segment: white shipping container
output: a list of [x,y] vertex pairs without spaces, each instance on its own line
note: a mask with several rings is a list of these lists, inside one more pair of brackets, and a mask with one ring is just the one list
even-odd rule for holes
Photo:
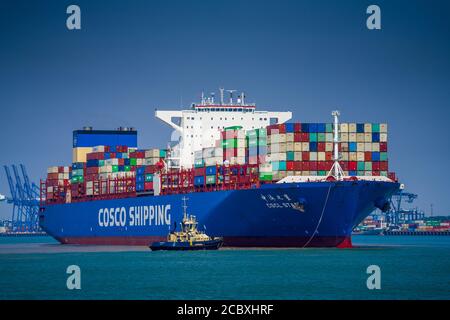
[[357,140],[357,138],[356,133],[352,133],[354,132],[350,133],[349,132],[349,137],[348,142],[356,142]]
[[295,142],[294,145],[294,151],[302,151],[302,143],[300,142]]
[[58,167],[56,166],[51,166],[53,167],[49,167],[47,170],[47,173],[51,174],[52,173],[58,173]]
[[160,154],[160,150],[158,149],[149,149],[151,150],[146,150],[145,153],[145,158],[159,158]]
[[387,133],[388,127],[387,123],[381,123],[380,126],[380,133]]
[[292,142],[294,142],[294,133],[286,133],[286,141],[287,143]]
[[307,142],[302,142],[302,151],[308,152],[310,150],[309,147],[309,143]]
[[341,157],[341,160],[344,161],[349,161],[349,153],[347,152],[342,152],[340,153]]
[[356,133],[357,129],[356,123],[349,123],[349,132],[352,133]]
[[317,152],[317,160],[320,161],[325,161],[325,152]]
[[372,149],[372,143],[368,142],[364,143],[364,151],[375,151],[373,150]]
[[237,157],[245,157],[246,153],[246,148],[237,148]]
[[365,150],[364,146],[365,147],[364,143],[357,143],[357,152],[364,152]]
[[325,151],[329,152],[333,151],[333,143],[327,142],[325,145]]
[[347,133],[349,130],[349,124],[347,123],[341,123],[340,126],[339,130],[341,131],[339,132],[343,132]]
[[105,146],[101,145],[99,146],[94,146],[92,149],[93,152],[105,152]]
[[286,145],[286,152],[289,151],[294,151],[294,143],[292,142],[287,142]]
[[364,133],[357,133],[356,136],[356,142],[365,142],[365,140]]
[[317,161],[317,152],[311,152],[309,153],[310,159],[310,161]]
[[387,142],[387,133],[380,133],[380,142]]
[[364,161],[365,157],[364,159],[364,152],[357,152],[357,160],[355,161]]
[[373,132],[372,131],[372,124],[370,123],[365,123],[364,126],[364,132],[369,133]]
[[343,142],[348,142],[349,140],[349,134],[347,133],[341,133],[340,136],[340,141]]
[[147,166],[150,165],[156,165],[154,164],[158,163],[159,159],[157,158],[148,158],[144,159],[144,160],[143,164]]
[[373,144],[372,142],[372,151],[375,152],[379,152],[380,150],[380,144],[378,142],[374,142]]
[[294,161],[302,161],[302,153],[300,152],[294,152]]
[[326,133],[325,136],[325,141],[328,142],[332,142],[334,141],[333,136],[333,134],[331,133]]
[[349,152],[349,161],[357,161],[357,152]]

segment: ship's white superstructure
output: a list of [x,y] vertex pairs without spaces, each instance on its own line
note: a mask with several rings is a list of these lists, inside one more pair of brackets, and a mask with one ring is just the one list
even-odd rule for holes
[[216,103],[214,94],[206,98],[202,92],[201,102],[197,104],[192,104],[191,109],[187,110],[167,111],[169,110],[156,110],[155,116],[171,126],[175,130],[172,135],[171,140],[171,158],[175,166],[179,166],[185,168],[190,168],[194,164],[194,153],[208,147],[214,147],[217,140],[220,139],[220,133],[224,128],[232,126],[240,126],[245,130],[249,130],[259,128],[263,128],[271,124],[283,123],[291,119],[292,112],[284,112],[256,111],[256,104],[249,104],[245,102],[245,96],[242,92],[234,101],[233,94],[236,90],[226,90],[229,94],[229,102],[224,102],[224,89],[220,89],[220,101]]

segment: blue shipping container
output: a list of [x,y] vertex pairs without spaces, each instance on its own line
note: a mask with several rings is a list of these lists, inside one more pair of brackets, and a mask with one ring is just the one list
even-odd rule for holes
[[209,166],[207,167],[206,168],[206,175],[216,175],[217,169],[216,171],[216,166]]

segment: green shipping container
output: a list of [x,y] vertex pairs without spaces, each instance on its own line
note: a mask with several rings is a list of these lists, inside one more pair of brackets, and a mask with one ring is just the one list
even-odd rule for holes
[[76,170],[72,170],[72,176],[83,176],[84,174],[84,170],[82,169],[74,169]]
[[166,156],[166,150],[162,149],[160,149],[160,158],[165,158]]
[[72,184],[84,182],[84,177],[82,176],[75,176],[77,177],[72,177],[71,182]]
[[333,132],[333,124],[329,123],[327,123],[326,126],[326,132],[329,133]]
[[153,182],[153,174],[146,174],[145,177],[145,182]]
[[239,140],[235,139],[225,139],[227,140],[222,140],[222,147],[225,148],[237,148],[237,141]]
[[372,162],[365,162],[365,170],[368,171],[372,171]]
[[224,131],[231,131],[238,130],[242,129],[242,126],[232,126],[228,127],[226,127],[225,126]]
[[318,132],[317,137],[318,142],[325,142],[326,138],[325,133],[319,133]]
[[136,166],[137,164],[137,159],[135,158],[130,158],[130,166]]
[[99,160],[98,162],[98,166],[101,167],[105,165],[105,161],[103,160]]
[[357,170],[364,171],[365,169],[365,163],[361,161],[360,161],[358,162],[357,163]]
[[206,176],[206,184],[215,184],[216,182],[216,176],[214,175],[208,175],[210,176]]
[[294,153],[293,151],[289,151],[286,153],[287,161],[294,161]]
[[372,132],[378,133],[380,129],[379,124],[377,123],[373,123],[372,126]]
[[127,172],[131,171],[131,166],[126,165],[128,166],[124,166],[124,171]]
[[198,159],[194,161],[194,166],[195,168],[199,168],[204,167],[204,160],[202,159]]
[[309,141],[312,142],[317,142],[317,133],[310,133],[309,136]]
[[263,181],[271,181],[273,180],[273,176],[272,173],[262,172],[260,172],[259,177],[260,180]]
[[357,173],[358,176],[364,176],[365,174],[365,172],[363,171],[358,170]]
[[388,152],[380,152],[380,161],[386,161],[388,160],[387,153]]
[[318,171],[318,175],[320,176],[324,176],[328,173],[325,171]]
[[118,172],[119,170],[118,169],[118,165],[113,165],[112,168],[112,172]]

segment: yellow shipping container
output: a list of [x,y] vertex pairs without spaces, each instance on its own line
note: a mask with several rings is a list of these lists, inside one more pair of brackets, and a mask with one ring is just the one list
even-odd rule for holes
[[365,151],[364,147],[364,143],[357,143],[357,150],[355,151],[359,152],[363,152]]
[[347,160],[352,161],[357,161],[357,152],[349,152],[349,159]]
[[300,142],[295,142],[294,145],[294,151],[302,151],[302,143]]
[[343,142],[347,142],[349,141],[349,137],[348,133],[341,133],[340,136],[340,141]]
[[86,158],[87,154],[93,152],[93,148],[91,147],[80,147],[76,148],[73,148],[72,161],[73,163],[80,162],[86,162],[87,160]]
[[[327,142],[325,145],[325,151],[329,152],[333,151],[333,143]],[[347,150],[348,148],[348,143],[347,145]],[[344,149],[343,151],[345,151]]]
[[294,133],[287,133],[286,136],[286,142],[294,142]]
[[372,131],[372,124],[370,123],[365,123],[364,126],[364,132],[369,133],[373,132]]
[[365,133],[364,136],[364,141],[367,142],[372,142],[372,134],[370,133]]

